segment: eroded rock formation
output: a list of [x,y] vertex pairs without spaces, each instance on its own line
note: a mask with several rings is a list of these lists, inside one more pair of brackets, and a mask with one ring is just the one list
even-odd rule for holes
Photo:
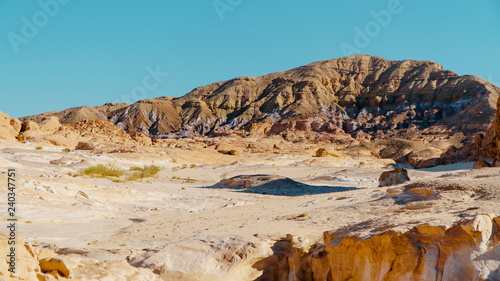
[[347,231],[325,232],[324,237],[324,245],[312,248],[308,251],[296,245],[291,238],[280,241],[274,246],[275,255],[261,261],[253,266],[264,270],[264,274],[259,280],[430,280],[451,280],[498,280],[500,276],[500,258],[498,254],[500,241],[500,217],[494,218],[488,215],[480,215],[469,221],[455,224],[452,227],[421,225],[403,233],[390,231],[364,239],[350,236]]
[[[486,167],[500,167],[500,98],[498,98],[496,107],[497,107],[495,120],[491,127],[487,130],[485,134],[481,133],[476,134],[470,143],[458,149],[455,147],[451,147],[439,157],[428,159],[423,159],[412,163],[416,168],[433,166],[447,164],[462,161],[476,161],[474,165],[475,168]],[[490,160],[493,162],[488,162],[485,160]]]
[[[74,255],[64,255],[58,254],[51,250],[46,248],[35,247],[31,244],[25,243],[20,236],[16,237],[16,246],[15,274],[8,271],[9,267],[6,256],[10,251],[12,245],[8,245],[8,235],[0,232],[0,252],[2,255],[0,266],[0,279],[3,280],[101,280],[162,280],[150,270],[143,268],[136,268],[132,266],[125,261],[99,261],[95,259]],[[76,250],[74,253],[82,253]]]
[[128,133],[107,120],[85,120],[71,123],[61,124],[57,116],[45,116],[36,122],[31,120],[27,120],[22,122],[15,118],[9,119],[6,114],[0,113],[0,138],[9,141],[17,141],[41,143],[49,143],[53,145],[65,147],[73,149],[82,149],[82,144],[86,144],[83,149],[90,150],[97,149],[99,144],[111,144],[116,147],[121,146],[133,147],[136,146],[150,146],[152,142],[151,138],[143,133],[136,132]]
[[498,164],[500,160],[500,99],[499,97],[497,104],[497,109],[496,118],[494,123],[492,127],[489,131],[488,133],[488,137],[486,138],[486,142],[491,139],[491,143],[486,143],[486,145],[489,149],[490,154],[493,158],[494,162],[494,166],[498,167],[499,165]]
[[6,113],[0,112],[0,140],[15,141],[17,135],[21,129],[21,123],[18,119],[14,118],[10,118]]
[[[498,280],[500,276],[500,218],[489,215],[479,215],[468,221],[461,222],[449,227],[443,226],[419,225],[406,232],[387,231],[370,237],[357,237],[352,235],[353,228],[324,233],[324,244],[314,245],[308,248],[307,242],[291,235],[270,245],[266,242],[255,239],[249,242],[238,238],[231,239],[197,240],[168,245],[164,249],[151,252],[128,253],[122,256],[125,260],[101,261],[86,256],[93,256],[90,252],[65,249],[55,251],[26,244],[18,237],[17,276],[10,275],[6,261],[0,267],[0,276],[9,280],[67,280],[95,280],[105,278],[116,280],[252,280],[416,280],[438,281],[465,280],[471,281],[488,280]],[[0,250],[7,252],[7,238],[0,241]],[[202,250],[192,252],[179,250],[195,247]],[[0,238],[6,238],[5,234],[0,234]]]

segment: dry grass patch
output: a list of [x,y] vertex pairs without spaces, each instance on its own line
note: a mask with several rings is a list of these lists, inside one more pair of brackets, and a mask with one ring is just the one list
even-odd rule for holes
[[128,170],[135,172],[129,177],[129,180],[134,181],[139,180],[137,179],[149,178],[155,176],[160,170],[159,166],[151,165],[149,166],[144,166],[143,168],[137,167],[132,167]]
[[99,164],[101,165],[92,166],[88,168],[81,170],[80,175],[85,175],[95,177],[117,177],[117,178],[121,177],[124,173],[123,171],[116,167],[112,165],[105,165]]

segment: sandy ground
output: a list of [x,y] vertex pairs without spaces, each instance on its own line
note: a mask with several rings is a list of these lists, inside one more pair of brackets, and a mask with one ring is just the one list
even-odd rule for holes
[[[230,156],[207,150],[183,150],[175,148],[153,148],[136,153],[96,154],[86,151],[62,152],[60,147],[46,145],[38,151],[36,145],[0,143],[0,182],[6,182],[7,167],[15,167],[18,172],[18,215],[21,221],[18,232],[26,241],[39,245],[52,245],[60,248],[106,250],[124,250],[157,249],[178,241],[202,240],[206,237],[246,237],[268,241],[291,234],[308,244],[321,241],[324,231],[347,229],[357,235],[373,235],[381,226],[404,230],[416,224],[450,225],[465,218],[484,213],[498,214],[500,169],[492,168],[471,171],[471,162],[422,170],[409,170],[410,182],[432,186],[456,183],[464,188],[442,188],[437,195],[423,201],[410,198],[404,194],[403,186],[378,188],[378,178],[390,161],[375,159],[346,160],[332,157],[320,158],[304,155],[271,154]],[[213,188],[219,181],[235,176],[263,174],[286,177],[304,185],[303,195],[291,194],[279,195],[259,194],[238,190]],[[74,175],[84,168],[98,164],[112,164],[125,170],[133,166],[156,165],[162,168],[158,176],[140,181],[118,181],[108,178],[93,178]],[[0,194],[1,209],[6,209],[6,192],[3,188]],[[61,165],[50,164],[50,161],[66,157],[68,163]],[[6,219],[5,211],[1,211],[2,219]]]

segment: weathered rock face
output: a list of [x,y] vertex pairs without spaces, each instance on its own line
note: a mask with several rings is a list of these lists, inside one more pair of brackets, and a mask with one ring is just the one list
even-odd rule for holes
[[11,245],[8,245],[8,235],[0,232],[0,253],[5,254],[0,263],[0,280],[102,280],[161,280],[158,275],[155,275],[151,270],[143,268],[136,268],[132,266],[125,261],[108,261],[100,262],[94,259],[73,255],[74,256],[58,255],[53,251],[48,249],[35,247],[30,244],[24,242],[22,238],[18,236],[16,238],[16,263],[15,275],[8,271],[9,267],[6,256],[10,251]]
[[0,140],[15,141],[17,135],[21,129],[21,123],[18,119],[12,118],[11,118],[6,114],[2,112],[0,112]]
[[487,167],[491,167],[491,164],[483,160],[480,160],[476,161],[473,165],[473,169],[479,169]]
[[500,99],[499,97],[497,104],[497,109],[496,118],[494,123],[488,134],[491,139],[491,143],[485,143],[486,146],[489,147],[489,151],[491,155],[494,159],[494,163],[500,161]]
[[6,255],[10,252],[8,234],[0,233],[0,253],[5,254],[1,259],[0,270],[0,280],[136,280],[198,280],[202,281],[219,280],[255,280],[262,273],[257,269],[250,266],[261,259],[272,254],[270,244],[258,238],[229,237],[198,237],[201,239],[184,240],[169,244],[160,249],[153,251],[125,251],[122,255],[119,250],[110,250],[110,255],[117,254],[114,258],[102,260],[91,258],[92,252],[81,250],[61,249],[54,251],[50,249],[37,247],[24,242],[22,238],[18,236],[16,242],[16,275],[10,273]]
[[[480,133],[475,135],[472,142],[459,149],[452,149],[437,158],[423,160],[413,166],[417,168],[439,165],[462,161],[475,161],[474,168],[489,167],[491,166],[496,167],[500,166],[500,97],[497,101],[497,108],[495,121],[485,134]],[[491,164],[485,161],[486,158],[489,162],[490,157],[493,161]]]
[[176,108],[170,100],[166,99],[156,99],[154,100],[143,100],[136,103],[113,112],[110,116],[110,121],[126,131],[131,132],[143,132],[149,135],[155,135],[167,133],[180,129],[182,122]]
[[61,127],[59,120],[56,116],[48,116],[41,119],[39,123],[30,120],[22,122],[21,132],[22,134],[20,138],[23,139],[36,139],[42,136],[52,135],[54,133],[58,131]]
[[[188,137],[200,135],[217,136],[239,132],[267,135],[280,135],[289,140],[316,138],[321,135],[328,138],[343,137],[358,139],[390,138],[396,135],[403,135],[421,131],[427,134],[452,134],[460,131],[470,137],[479,132],[486,132],[493,122],[500,89],[484,80],[474,76],[459,76],[434,62],[409,60],[393,61],[366,55],[356,55],[337,59],[317,62],[287,71],[256,77],[242,77],[197,88],[181,98],[162,98],[140,101],[132,105],[120,104],[111,104],[101,107],[83,107],[44,115],[58,115],[62,123],[78,121],[82,119],[108,119],[124,130],[142,132],[157,136]],[[27,119],[40,119],[40,116],[32,116]]]
[[324,232],[324,247],[313,249],[308,252],[298,247],[294,247],[292,240],[285,240],[274,246],[275,256],[263,260],[253,266],[264,270],[264,275],[258,280],[450,280],[498,280],[500,276],[500,256],[498,255],[500,239],[500,217],[494,217],[486,215],[481,215],[468,222],[456,224],[451,227],[422,225],[404,233],[398,233],[391,231],[365,239],[350,237],[347,233],[333,232]]

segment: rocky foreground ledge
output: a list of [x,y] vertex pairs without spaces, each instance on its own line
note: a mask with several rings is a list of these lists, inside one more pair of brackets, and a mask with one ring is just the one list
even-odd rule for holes
[[[40,248],[19,240],[17,268],[17,275],[9,274],[6,261],[0,264],[0,277],[4,280],[498,280],[500,276],[500,218],[492,215],[479,215],[470,220],[465,220],[448,227],[444,226],[419,225],[406,232],[390,231],[366,238],[352,236],[348,234],[366,226],[356,225],[348,229],[324,233],[324,245],[314,245],[308,249],[302,240],[290,235],[278,241],[246,241],[236,238],[227,243],[212,241],[212,260],[207,259],[204,267],[186,274],[181,271],[175,272],[167,269],[166,263],[178,263],[185,269],[190,261],[174,260],[182,257],[182,253],[173,254],[163,251],[136,253],[123,253],[116,255],[125,258],[102,262],[90,257],[88,252],[65,249]],[[0,253],[7,253],[9,248],[6,234],[0,234]],[[210,254],[210,250],[200,247],[200,251]],[[162,259],[164,266],[154,265]],[[203,258],[203,254],[199,252],[199,258]]]
[[490,215],[479,215],[469,221],[460,222],[450,227],[442,226],[419,225],[409,231],[402,233],[391,231],[364,239],[349,236],[341,232],[324,232],[324,246],[307,251],[295,247],[293,240],[281,241],[283,248],[280,252],[281,261],[273,257],[266,259],[259,263],[258,267],[276,272],[274,280],[280,280],[283,274],[291,280],[334,280],[499,280],[500,276],[500,217],[494,217]]

